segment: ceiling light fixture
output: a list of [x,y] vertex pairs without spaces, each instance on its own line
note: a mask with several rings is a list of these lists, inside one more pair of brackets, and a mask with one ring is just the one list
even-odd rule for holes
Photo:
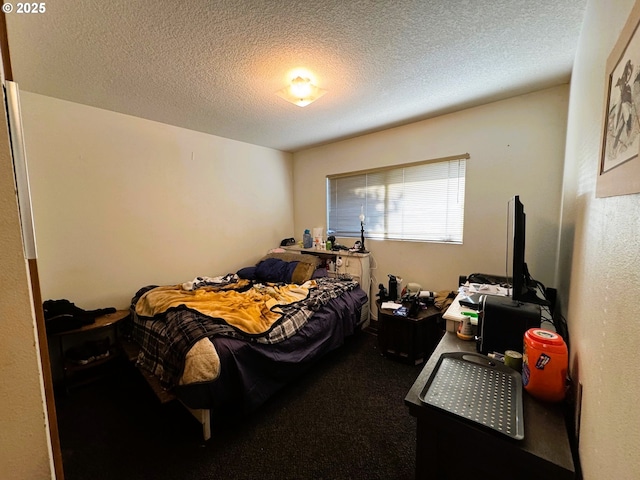
[[303,107],[308,105],[319,98],[324,95],[327,91],[312,84],[310,79],[298,76],[292,80],[290,85],[276,92],[276,95],[298,106]]

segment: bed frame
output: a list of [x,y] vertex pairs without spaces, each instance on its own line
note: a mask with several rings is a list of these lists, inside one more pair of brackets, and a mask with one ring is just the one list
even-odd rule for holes
[[[157,376],[137,364],[141,347],[131,338],[122,338],[120,342],[127,358],[138,370],[158,399],[162,404],[178,400],[202,426],[202,436],[205,441],[211,439],[211,418],[213,406],[209,407],[208,396],[211,392],[205,391],[202,398],[203,391],[198,390],[191,390],[187,395],[185,391],[178,392],[165,389]],[[341,308],[345,308],[349,310],[343,310],[345,316],[341,314],[339,323],[350,319],[348,328],[344,326],[336,328],[343,334],[350,335],[361,329],[368,319],[368,309],[363,308],[368,300],[367,295],[361,288],[350,290],[348,305],[341,304]],[[333,305],[325,312],[324,308],[317,312],[321,316],[318,325],[320,329],[332,317]],[[345,337],[331,337],[332,341],[322,344],[329,349],[325,353],[340,346]],[[265,385],[267,395],[271,394],[271,388],[280,388],[276,385],[267,383]],[[226,345],[228,353],[235,346]],[[295,369],[289,371],[294,375],[298,374]],[[317,332],[313,326],[309,332]],[[352,302],[359,302],[359,306]],[[311,324],[305,324],[304,328]],[[342,339],[338,343],[338,338]],[[343,328],[347,328],[346,332]],[[196,395],[190,398],[195,393]]]
[[[169,403],[176,400],[180,402],[201,425],[202,429],[203,440],[206,441],[212,437],[211,430],[211,409],[193,409],[184,404],[174,393],[162,387],[158,378],[152,375],[146,370],[136,367],[161,404]],[[127,360],[135,366],[136,361],[140,348],[137,344],[127,339],[122,339],[120,343],[125,353]]]

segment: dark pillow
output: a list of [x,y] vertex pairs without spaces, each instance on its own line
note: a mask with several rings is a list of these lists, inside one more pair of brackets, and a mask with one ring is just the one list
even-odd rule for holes
[[317,268],[321,262],[321,258],[315,255],[295,253],[296,252],[272,252],[263,257],[260,261],[270,258],[277,258],[284,261],[289,262],[300,262],[309,263],[313,265]]
[[313,273],[311,277],[311,279],[314,279],[328,277],[328,273],[326,268],[317,268]]
[[242,279],[253,280],[256,280],[256,273],[257,267],[255,266],[249,266],[251,267],[246,267],[239,270],[235,273]]
[[256,268],[255,276],[258,281],[277,283],[291,283],[293,273],[299,262],[288,262],[275,258],[267,258],[259,263]]

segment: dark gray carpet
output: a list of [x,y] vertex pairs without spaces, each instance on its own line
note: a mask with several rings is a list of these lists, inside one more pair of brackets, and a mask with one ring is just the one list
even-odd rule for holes
[[303,377],[289,385],[254,413],[243,419],[215,426],[212,441],[202,442],[200,426],[178,402],[160,405],[135,369],[123,364],[110,375],[92,384],[72,390],[70,394],[57,399],[58,419],[66,480],[137,479],[223,480],[234,479],[414,479],[416,425],[402,401],[421,370],[421,366],[405,365],[381,356],[377,349],[377,337],[367,332],[361,332],[349,339],[343,347],[324,358]]

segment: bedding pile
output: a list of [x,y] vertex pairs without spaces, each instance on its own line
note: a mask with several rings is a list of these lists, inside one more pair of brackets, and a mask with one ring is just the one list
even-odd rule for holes
[[[352,291],[359,286],[357,281],[324,277],[307,280],[300,285],[293,283],[264,283],[254,278],[241,278],[234,274],[228,274],[220,282],[200,276],[193,282],[171,286],[147,286],[139,290],[132,299],[131,308],[134,323],[133,338],[141,347],[137,363],[156,375],[166,388],[181,384],[214,380],[219,375],[220,369],[219,359],[211,339],[218,337],[235,338],[258,344],[277,344],[291,338],[304,327],[315,312],[346,292]],[[290,268],[282,274],[293,275],[295,269]]]

